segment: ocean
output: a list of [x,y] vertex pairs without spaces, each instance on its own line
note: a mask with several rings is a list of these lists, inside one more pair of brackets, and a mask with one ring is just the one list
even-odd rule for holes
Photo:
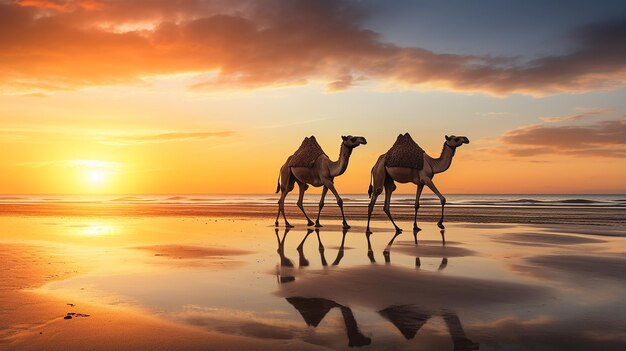
[[[195,207],[201,206],[247,205],[254,206],[275,206],[278,199],[278,194],[236,195],[237,194],[220,195],[183,194],[174,195],[167,195],[0,195],[0,205],[37,204],[127,204],[134,205],[147,204],[181,206],[190,205]],[[446,194],[447,206],[452,207],[509,207],[532,208],[610,208],[617,209],[626,207],[626,194]],[[353,207],[366,206],[369,202],[367,195],[359,194],[344,194],[343,198],[345,207]],[[393,207],[414,207],[415,195],[411,194],[394,194],[392,200]],[[426,194],[421,197],[420,205],[427,206],[440,206],[438,198],[430,194]],[[320,194],[305,195],[305,205],[315,205],[319,202]],[[287,197],[286,204],[293,205],[297,199],[297,192],[293,192]],[[334,196],[329,194],[326,199],[327,204],[335,203]],[[382,205],[384,197],[380,196],[376,205]]]

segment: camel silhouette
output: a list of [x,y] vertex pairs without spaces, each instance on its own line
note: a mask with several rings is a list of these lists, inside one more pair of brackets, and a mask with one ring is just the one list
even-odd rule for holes
[[[428,187],[439,197],[441,204],[441,217],[437,225],[443,230],[444,210],[446,200],[432,181],[435,174],[442,173],[449,169],[457,148],[464,144],[469,144],[469,138],[462,136],[446,136],[440,157],[436,158],[431,157],[415,144],[408,133],[398,136],[398,139],[390,151],[380,156],[371,171],[371,182],[368,192],[371,199],[368,208],[368,220],[366,233],[370,233],[370,220],[378,196],[385,190],[385,200],[383,209],[398,232],[403,230],[395,224],[390,211],[390,204],[391,196],[396,187],[394,182],[405,183],[412,183],[417,185],[415,205],[414,231],[422,230],[417,226],[417,215],[419,207],[419,200],[424,186]],[[394,156],[393,162],[388,162],[387,158]]]
[[[294,187],[296,182],[299,187],[299,196],[297,205],[304,214],[309,226],[321,227],[319,220],[326,195],[329,189],[334,195],[341,211],[344,228],[350,228],[345,218],[342,199],[334,186],[334,178],[343,174],[347,169],[352,150],[360,145],[368,143],[363,136],[343,136],[338,161],[331,161],[327,155],[322,151],[314,136],[305,139],[299,149],[291,156],[287,160],[280,170],[279,178],[276,193],[282,192],[278,203],[278,213],[274,225],[279,226],[279,218],[282,213],[286,227],[293,227],[287,220],[284,210],[284,201],[286,196]],[[310,184],[316,187],[323,186],[317,218],[314,224],[306,213],[303,204],[304,194]]]

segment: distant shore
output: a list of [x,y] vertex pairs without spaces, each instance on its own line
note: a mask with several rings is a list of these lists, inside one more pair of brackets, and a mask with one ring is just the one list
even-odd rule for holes
[[[267,218],[270,225],[274,222],[277,209],[275,204],[223,204],[217,205],[165,204],[68,203],[30,204],[0,203],[0,216],[95,216],[99,217],[118,216],[140,217],[145,216],[182,216],[236,218]],[[530,207],[506,206],[489,207],[471,206],[446,206],[445,222],[541,224],[595,225],[626,228],[626,208],[592,207]],[[440,213],[440,205],[427,205],[421,207],[419,211],[418,222],[432,222],[438,220]],[[394,219],[402,221],[413,221],[414,208],[410,206],[392,205],[392,212]],[[348,220],[367,220],[367,206],[360,204],[345,207]],[[322,213],[322,222],[340,219],[340,213],[336,203],[327,201]],[[292,203],[286,206],[287,218],[295,223],[303,222],[304,218],[300,210]],[[379,221],[389,221],[383,211],[381,202],[377,206],[371,219]],[[310,217],[316,217],[318,205],[307,205],[306,210]]]

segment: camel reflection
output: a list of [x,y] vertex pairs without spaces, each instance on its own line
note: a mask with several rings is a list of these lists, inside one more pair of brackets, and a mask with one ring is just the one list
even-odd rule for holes
[[371,344],[371,338],[364,336],[360,331],[353,313],[350,308],[337,303],[331,300],[320,298],[289,297],[285,299],[296,308],[303,318],[308,326],[317,327],[326,316],[330,310],[336,307],[340,309],[341,311],[348,339],[348,346],[353,347],[358,347]]
[[[479,349],[479,344],[472,341],[466,336],[459,317],[454,311],[443,309],[432,311],[412,304],[410,305],[394,305],[378,311],[379,315],[394,325],[407,340],[413,339],[421,328],[433,317],[442,317],[445,322],[455,350],[475,350]],[[332,308],[340,308],[348,340],[348,345],[352,347],[370,345],[372,341],[369,337],[363,335],[359,329],[354,313],[350,307],[322,297],[305,297],[293,296],[286,299],[300,314],[308,326],[317,327]],[[305,256],[305,244],[308,238],[315,232],[317,239],[321,265],[326,268],[328,264],[325,255],[325,248],[320,235],[320,231],[318,227],[314,230],[309,228],[296,249],[299,256],[299,268],[310,266],[309,260]],[[290,269],[294,267],[293,262],[285,256],[284,247],[285,238],[291,229],[286,228],[282,240],[278,234],[278,229],[275,230],[278,243],[278,253],[280,257],[280,266]],[[391,238],[383,250],[385,264],[391,266],[391,254],[394,243],[401,232],[396,232]],[[344,257],[347,229],[343,229],[341,243],[332,266],[338,266]],[[370,238],[370,234],[366,234],[367,246],[367,257],[371,263],[376,263],[374,252]],[[280,276],[279,283],[286,283],[296,281],[293,275]],[[442,271],[448,266],[448,257],[442,257],[437,271]],[[420,257],[415,257],[415,266],[421,269],[421,262]],[[445,234],[441,229],[442,243],[445,247]],[[415,236],[416,245],[420,244]]]
[[473,342],[466,336],[460,320],[457,314],[451,311],[440,311],[436,313],[423,309],[416,305],[404,305],[400,306],[392,306],[377,312],[382,316],[393,324],[407,340],[414,338],[419,330],[434,316],[439,316],[443,317],[454,346],[454,350],[479,350],[479,343]]
[[[325,248],[321,239],[319,229],[307,229],[305,236],[296,248],[299,257],[298,264],[300,268],[306,267],[310,265],[309,261],[306,257],[304,247],[306,241],[311,234],[315,231],[318,241],[318,249],[322,266],[327,267],[328,263],[325,256]],[[290,232],[291,228],[287,227],[284,231],[282,238],[279,235],[279,229],[275,227],[275,233],[278,244],[277,252],[280,260],[280,267],[293,268],[294,266],[293,262],[287,257],[285,255],[284,243],[288,233]],[[343,229],[341,243],[336,257],[332,264],[334,266],[338,266],[344,256],[345,239],[349,229]],[[295,280],[294,275],[284,275],[281,269],[277,269],[278,282],[283,283],[287,283]]]
[[301,267],[305,267],[309,266],[309,262],[308,259],[306,259],[303,248],[306,240],[313,231],[312,229],[307,229],[307,233],[306,234],[300,243],[297,248],[298,256],[299,254],[299,266]]
[[390,255],[391,251],[391,248],[395,240],[402,232],[396,231],[395,235],[394,235],[388,243],[383,252],[383,254],[385,261],[386,264],[390,264],[391,263],[391,259]]
[[376,262],[370,239],[370,237],[371,233],[366,233],[367,243],[367,256],[371,263],[376,263]]
[[332,265],[335,266],[339,265],[344,256],[344,251],[346,234],[348,233],[348,229],[343,229],[342,234],[342,240],[336,257]]
[[[307,267],[311,264],[306,257],[304,247],[306,242],[310,235],[315,232],[317,239],[321,265],[327,268],[328,264],[325,253],[325,248],[320,235],[320,228],[308,229],[296,250],[298,254],[298,264],[300,268]],[[284,255],[284,246],[285,238],[292,228],[285,228],[282,240],[276,227],[275,232],[278,243],[278,247],[277,251],[280,258],[280,266],[292,268],[294,265],[292,261]],[[341,242],[336,257],[331,265],[338,266],[344,257],[345,249],[346,236],[349,230],[343,228]],[[391,250],[396,238],[403,232],[395,232],[383,251],[384,260],[386,264],[391,264]],[[366,234],[367,246],[367,257],[371,263],[377,263],[370,239],[371,233]],[[437,271],[442,271],[447,267],[448,261],[448,257],[443,257]],[[421,264],[420,257],[415,257],[415,267],[420,268]],[[442,241],[442,245],[445,246],[445,230],[441,230]],[[293,281],[295,277],[284,277],[283,282],[289,281]],[[416,246],[418,244],[417,237],[415,237]]]
[[297,249],[299,256],[299,263],[300,267],[304,267],[309,266],[309,262],[306,258],[304,252],[304,245],[309,235],[315,232],[318,240],[318,249],[320,256],[322,266],[326,266],[328,265],[327,261],[325,257],[325,249],[320,237],[320,233],[319,228],[314,229],[316,230],[311,229],[307,229],[307,232],[303,239],[298,246]]
[[[434,316],[439,316],[443,318],[446,324],[448,332],[452,340],[455,351],[478,350],[480,345],[467,337],[457,313],[447,310],[435,312],[423,309],[416,305],[401,305],[388,307],[378,312],[381,316],[393,324],[407,340],[413,339],[421,328]],[[341,310],[348,340],[348,346],[355,347],[370,345],[372,340],[364,335],[359,329],[355,316],[350,308],[328,299],[321,298],[290,297],[286,299],[300,314],[308,326],[317,327],[326,316],[330,310],[336,307]]]
[[[299,266],[304,267],[309,266],[309,261],[306,259],[304,251],[304,245],[308,237],[315,231],[317,237],[318,243],[318,249],[322,266],[329,266],[325,256],[325,248],[322,241],[320,236],[320,232],[319,228],[314,229],[307,229],[307,232],[297,248],[297,251],[299,255]],[[338,250],[337,255],[335,259],[331,265],[336,267],[340,263],[344,256],[344,252],[346,235],[348,233],[348,229],[342,229],[342,237],[341,244]]]
[[[417,237],[418,233],[422,230],[419,228],[417,228],[413,230],[414,242],[416,244],[418,244],[418,239]],[[445,247],[446,242],[445,237],[445,229],[440,229],[440,234],[442,239],[442,243]]]
[[[386,246],[383,252],[383,256],[386,264],[391,264],[391,249],[395,240],[403,232],[395,232],[395,233]],[[370,234],[366,234],[367,244],[368,248],[367,253],[368,258],[372,264],[376,262],[370,239],[371,232]],[[448,257],[443,257],[438,268],[438,271],[442,271],[447,267],[448,261]],[[415,257],[415,265],[417,268],[421,268],[421,262],[420,257]],[[441,230],[440,232],[442,236],[442,245],[445,246],[445,230]],[[416,236],[415,242],[417,246],[418,243]]]
[[[280,267],[284,267],[291,268],[294,266],[291,260],[285,256],[284,249],[284,244],[286,237],[290,230],[287,228],[284,232],[282,239],[280,238],[278,233],[278,229],[275,229],[275,232],[278,243],[278,247],[277,252],[280,258]],[[295,277],[291,275],[283,275],[281,270],[277,268],[277,278],[279,283],[285,283],[290,282],[295,280]]]

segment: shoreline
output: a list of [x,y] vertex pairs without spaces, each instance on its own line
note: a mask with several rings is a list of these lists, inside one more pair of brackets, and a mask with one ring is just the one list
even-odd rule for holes
[[[0,204],[0,216],[70,216],[115,217],[123,216],[138,217],[163,217],[172,216],[195,217],[240,218],[269,218],[273,222],[277,212],[277,205],[237,204],[203,205],[177,204],[121,204],[65,203],[39,204]],[[450,206],[445,209],[445,222],[489,223],[590,225],[626,228],[626,211],[621,208],[591,207],[559,207],[547,208],[504,206],[500,207]],[[421,205],[418,216],[418,222],[434,222],[439,219],[441,207],[436,205]],[[392,204],[391,211],[395,220],[412,222],[415,209],[411,206]],[[347,220],[367,220],[367,206],[357,205],[344,207]],[[321,221],[342,219],[339,208],[328,200],[322,212]],[[304,222],[304,216],[294,204],[285,204],[287,218],[295,223]],[[380,203],[376,207],[372,215],[372,220],[381,221],[388,221]],[[313,219],[318,209],[318,205],[305,205],[305,210]]]

